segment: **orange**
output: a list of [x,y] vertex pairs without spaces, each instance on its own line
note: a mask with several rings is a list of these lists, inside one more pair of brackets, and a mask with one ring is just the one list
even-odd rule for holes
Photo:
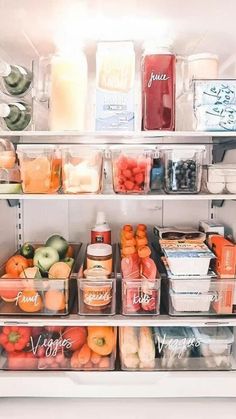
[[[1,286],[1,280],[0,281],[0,296],[3,300],[7,302],[11,302],[15,301],[18,294],[18,291],[21,289],[17,287],[16,286],[15,278],[13,281],[12,279],[12,275],[8,274],[3,275],[0,279],[6,280],[2,282],[2,289]],[[8,286],[7,279],[11,280]]]
[[28,313],[38,312],[42,310],[43,305],[42,303],[42,299],[38,292],[32,289],[27,289],[23,290],[18,298],[18,299],[17,303],[21,310]]
[[29,264],[28,260],[24,257],[20,255],[17,255],[13,256],[7,261],[5,269],[6,273],[12,275],[12,278],[18,278],[22,271],[24,271],[27,267],[28,269]]
[[51,289],[52,290],[48,290],[45,294],[45,307],[49,310],[58,312],[56,311],[59,311],[64,310],[66,305],[64,293],[60,291]]

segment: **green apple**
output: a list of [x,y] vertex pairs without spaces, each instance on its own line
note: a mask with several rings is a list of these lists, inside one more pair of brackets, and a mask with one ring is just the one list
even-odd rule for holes
[[50,267],[55,263],[59,261],[59,255],[57,251],[53,248],[49,247],[39,247],[35,253],[35,255],[33,261],[34,266],[37,266],[40,270],[40,271],[44,273],[49,271]]
[[74,259],[69,257],[67,257],[62,260],[64,262],[72,269],[74,263]]
[[65,256],[69,246],[68,242],[61,236],[59,235],[52,235],[51,238],[50,236],[46,242],[46,246],[52,247],[53,248],[58,252],[60,259],[63,259]]
[[20,254],[24,257],[28,259],[32,259],[34,256],[35,250],[33,246],[29,243],[24,243],[22,247],[21,245],[20,252]]

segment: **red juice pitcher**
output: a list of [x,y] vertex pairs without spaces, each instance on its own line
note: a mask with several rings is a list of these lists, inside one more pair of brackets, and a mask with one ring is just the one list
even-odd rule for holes
[[176,57],[166,48],[150,47],[144,50],[142,61],[142,130],[175,130],[175,77]]

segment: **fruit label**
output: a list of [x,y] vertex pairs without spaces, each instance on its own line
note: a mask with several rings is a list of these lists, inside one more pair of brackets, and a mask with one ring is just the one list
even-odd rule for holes
[[71,349],[72,346],[74,342],[70,340],[64,339],[61,337],[57,339],[53,340],[52,338],[44,338],[42,341],[42,337],[40,334],[37,341],[35,343],[32,337],[30,337],[30,341],[32,349],[33,354],[36,355],[40,347],[45,349],[45,356],[48,357],[55,357],[59,351],[60,352],[63,349],[67,349],[67,350]]
[[158,353],[164,352],[164,354],[167,349],[180,359],[183,355],[184,357],[187,350],[193,348],[197,348],[200,346],[201,342],[200,340],[194,337],[192,338],[175,339],[173,338],[169,339],[168,335],[164,334],[163,338],[157,335],[156,337],[157,343]]
[[40,295],[38,293],[34,293],[36,294],[30,296],[24,295],[22,291],[19,291],[17,295],[15,304],[18,305],[19,301],[20,300],[21,300],[21,304],[24,303],[28,304],[26,303],[32,304],[36,306],[39,304]]

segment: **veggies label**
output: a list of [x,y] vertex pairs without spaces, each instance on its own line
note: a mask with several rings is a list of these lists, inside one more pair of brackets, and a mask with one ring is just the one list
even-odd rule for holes
[[194,337],[193,338],[173,339],[169,339],[167,335],[165,333],[164,337],[160,338],[157,334],[157,346],[159,354],[161,354],[161,352],[167,348],[179,358],[181,358],[188,348],[197,348],[200,346],[201,342],[200,340]]
[[51,338],[45,338],[42,343],[42,337],[40,334],[35,344],[31,335],[30,340],[33,354],[36,355],[38,351],[39,347],[41,347],[45,348],[45,356],[48,357],[55,357],[60,350],[63,349],[67,349],[67,350],[71,349],[74,342],[74,341],[63,339],[63,337],[54,340]]

